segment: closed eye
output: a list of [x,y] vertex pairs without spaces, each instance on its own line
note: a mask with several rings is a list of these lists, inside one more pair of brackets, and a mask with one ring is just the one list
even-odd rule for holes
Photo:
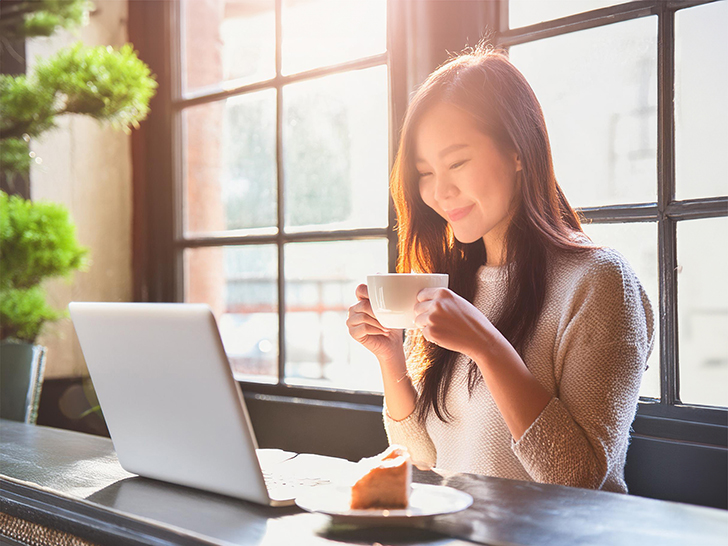
[[450,169],[453,170],[458,168],[464,164],[467,163],[468,160],[462,160],[464,161],[457,162],[450,166]]
[[433,173],[428,172],[422,173],[418,172],[419,178],[423,178],[424,177],[429,176]]

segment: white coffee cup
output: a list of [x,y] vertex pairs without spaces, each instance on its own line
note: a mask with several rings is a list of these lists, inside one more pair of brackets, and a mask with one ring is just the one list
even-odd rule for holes
[[417,295],[423,288],[438,287],[447,287],[449,278],[447,274],[376,274],[367,276],[368,293],[374,315],[381,325],[390,329],[399,329],[416,328],[414,308],[417,302]]

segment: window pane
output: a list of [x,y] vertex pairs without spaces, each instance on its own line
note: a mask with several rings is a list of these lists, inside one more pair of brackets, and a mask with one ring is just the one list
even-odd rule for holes
[[212,307],[231,366],[238,379],[251,379],[275,382],[278,374],[278,314],[277,283],[277,252],[275,244],[238,247],[217,247],[188,249],[184,250],[185,274],[185,302],[206,303]]
[[543,107],[551,140],[556,176],[572,205],[579,207],[635,202],[656,202],[656,142],[657,132],[656,65],[657,19],[653,16],[537,41],[511,48],[510,58],[530,82]]
[[385,227],[388,222],[388,113],[387,68],[383,65],[363,70],[353,71],[289,85],[283,88],[284,113],[283,152],[285,183],[285,219],[287,227],[316,226],[316,229],[333,229],[371,227]]
[[276,227],[277,221],[277,192],[275,148],[275,90],[269,89],[186,109],[183,116],[186,139],[186,232],[205,232],[235,229]]
[[241,84],[269,79],[275,76],[275,0],[183,0],[183,24],[184,72],[183,83],[187,91],[236,79]]
[[311,385],[380,392],[382,388],[379,366],[374,356],[351,338],[345,323],[349,306],[356,302],[355,289],[358,284],[365,283],[367,274],[387,271],[387,240],[376,240],[311,243],[294,243],[285,245],[286,296],[286,383]]
[[386,52],[386,0],[283,0],[282,11],[282,73],[289,74],[324,66],[336,64]]
[[622,3],[618,0],[510,0],[508,7],[509,11],[509,28],[515,28],[555,19],[575,14]]
[[723,1],[676,12],[675,46],[676,63],[675,72],[676,175],[676,198],[681,199],[728,195],[728,168],[724,159],[728,144],[728,46],[726,40],[726,30],[728,26],[728,2]]
[[647,362],[648,368],[644,374],[640,391],[640,396],[656,398],[660,398],[659,343],[659,293],[657,243],[657,223],[624,223],[622,224],[584,224],[584,230],[594,243],[615,249],[625,257],[632,267],[648,295],[654,314],[655,341],[653,350]]
[[677,226],[678,276],[678,293],[680,400],[685,403],[707,405],[728,406],[728,283],[728,218],[719,218],[678,222]]

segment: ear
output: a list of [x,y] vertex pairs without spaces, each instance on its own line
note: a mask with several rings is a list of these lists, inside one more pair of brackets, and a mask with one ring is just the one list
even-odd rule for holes
[[515,162],[516,166],[516,172],[521,171],[522,171],[522,166],[519,154],[518,153],[514,153]]

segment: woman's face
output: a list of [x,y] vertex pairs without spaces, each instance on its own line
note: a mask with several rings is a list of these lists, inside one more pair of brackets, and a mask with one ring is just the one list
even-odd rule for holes
[[416,168],[419,174],[419,190],[423,201],[451,225],[456,239],[463,243],[471,243],[483,237],[488,251],[488,235],[503,237],[507,229],[519,189],[517,172],[522,169],[516,153],[504,154],[490,137],[479,130],[469,115],[463,110],[451,104],[439,102],[425,113],[415,131]]

